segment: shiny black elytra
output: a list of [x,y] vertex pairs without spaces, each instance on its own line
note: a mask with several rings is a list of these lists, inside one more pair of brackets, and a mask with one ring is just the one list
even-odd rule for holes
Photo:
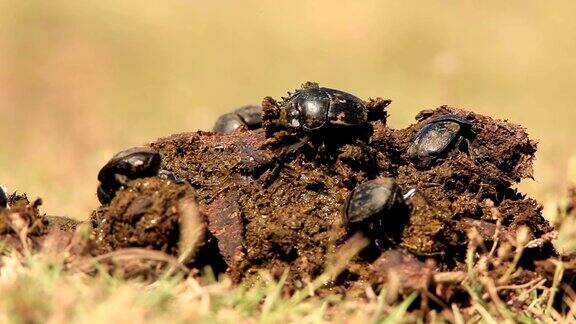
[[230,113],[225,114],[219,117],[214,126],[213,131],[220,134],[229,134],[238,129],[243,128],[251,130],[257,129],[262,126],[262,110],[261,106],[255,105],[248,105],[239,108]]
[[283,119],[284,124],[287,128],[308,133],[326,129],[342,127],[355,127],[363,125],[367,123],[368,117],[367,109],[363,101],[351,94],[338,90],[316,86],[298,90],[283,103],[283,110],[285,115]]
[[159,153],[149,147],[134,147],[120,152],[113,156],[103,168],[99,171],[98,178],[100,184],[97,190],[99,201],[103,204],[107,204],[111,202],[116,192],[124,183],[126,179],[135,179],[156,176],[159,171],[161,160]]
[[5,188],[2,186],[0,186],[0,208],[7,208],[8,206],[8,199],[9,201],[8,195]]
[[418,131],[414,140],[408,150],[408,155],[411,161],[419,168],[426,168],[432,165],[436,161],[445,157],[454,149],[460,146],[463,140],[467,140],[468,135],[470,135],[472,123],[463,117],[455,114],[446,114],[433,119]]
[[405,203],[400,189],[393,178],[380,178],[364,182],[357,186],[350,194],[345,204],[344,219],[344,223],[348,226],[352,224],[365,222],[373,220],[374,217],[383,216],[396,205]]
[[[364,232],[375,241],[376,246],[382,247],[399,242],[404,227],[408,220],[409,213],[407,204],[399,186],[393,178],[377,178],[377,179],[366,181],[357,186],[350,194],[344,205],[343,217],[344,225],[349,232],[360,230]],[[406,196],[410,199],[411,193]]]

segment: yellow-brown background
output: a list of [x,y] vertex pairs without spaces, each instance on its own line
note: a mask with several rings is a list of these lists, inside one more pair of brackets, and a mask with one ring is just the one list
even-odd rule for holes
[[174,132],[208,129],[218,115],[242,104],[256,102],[266,95],[278,97],[308,80],[349,91],[361,97],[382,96],[395,100],[390,109],[392,126],[402,127],[410,123],[418,110],[444,104],[455,105],[523,124],[541,144],[536,167],[536,182],[525,183],[522,188],[542,199],[556,196],[564,190],[570,157],[575,153],[574,130],[576,88],[576,1],[254,1],[202,1],[184,0],[142,1],[114,0],[50,1],[0,0],[0,182],[34,197],[43,196],[47,212],[83,218],[96,205],[95,188],[97,170],[113,153],[128,146],[137,145]]

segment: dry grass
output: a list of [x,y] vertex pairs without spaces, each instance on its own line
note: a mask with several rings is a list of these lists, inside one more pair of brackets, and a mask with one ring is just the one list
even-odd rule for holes
[[[382,323],[417,322],[425,319],[432,322],[445,321],[460,323],[464,321],[494,323],[509,322],[576,322],[576,294],[573,289],[562,283],[563,263],[558,261],[552,283],[541,277],[522,285],[510,285],[508,280],[518,271],[514,262],[501,278],[495,278],[485,270],[485,264],[499,256],[482,250],[480,242],[471,241],[468,252],[468,274],[450,273],[437,274],[436,282],[454,283],[464,286],[470,295],[471,307],[460,308],[457,304],[445,305],[445,311],[430,310],[423,302],[428,298],[422,298],[419,305],[414,303],[417,292],[403,299],[389,298],[398,295],[392,283],[378,295],[368,287],[364,299],[343,298],[337,295],[320,298],[313,293],[335,277],[343,267],[366,243],[362,238],[357,237],[344,247],[339,259],[328,265],[327,272],[293,295],[286,295],[283,291],[286,275],[276,281],[265,273],[238,286],[226,278],[214,279],[208,270],[204,276],[183,277],[182,273],[164,275],[154,280],[125,280],[106,271],[104,266],[85,267],[86,264],[97,264],[112,256],[87,259],[75,256],[69,248],[56,248],[56,241],[48,240],[41,253],[32,253],[26,249],[19,251],[3,248],[0,257],[0,323],[45,323],[174,322],[309,323],[339,322],[346,323],[359,322]],[[153,260],[169,263],[178,261],[161,253],[142,250],[120,250],[114,256],[133,261]],[[556,295],[563,295],[565,308],[552,308]],[[517,294],[513,301],[503,301],[500,296],[505,291]],[[516,242],[522,246],[528,244],[519,232]],[[562,226],[570,226],[572,231],[576,230],[576,225],[562,222]],[[573,235],[569,243],[573,248],[576,243]],[[77,238],[81,239],[83,233],[79,230]],[[516,250],[518,257],[522,252],[521,248]],[[434,297],[428,293],[422,296]]]
[[[525,248],[533,244],[524,228],[520,228],[512,241],[497,241],[489,250],[476,232],[470,232],[466,264],[468,270],[433,274],[436,290],[424,288],[402,298],[399,292],[399,283],[391,276],[388,284],[378,294],[367,286],[363,298],[341,296],[336,294],[320,297],[315,292],[336,278],[350,260],[369,243],[362,235],[355,235],[335,253],[338,258],[328,258],[325,273],[290,295],[283,289],[288,273],[275,280],[265,272],[250,278],[237,286],[225,277],[215,278],[209,268],[201,271],[186,268],[181,259],[156,251],[141,249],[125,249],[94,257],[77,253],[89,242],[88,227],[80,227],[72,237],[62,234],[50,234],[37,249],[31,250],[33,238],[23,222],[13,213],[9,225],[22,243],[22,248],[15,249],[0,244],[0,323],[53,323],[166,322],[200,322],[219,323],[229,321],[244,323],[357,323],[437,322],[534,323],[576,322],[576,294],[573,284],[563,279],[564,271],[575,272],[576,262],[559,259],[551,262],[553,275],[540,274],[535,278],[521,284],[515,283],[522,275],[518,263]],[[554,243],[563,256],[576,253],[576,229],[574,203],[561,201],[554,216],[560,234]],[[468,292],[470,303],[447,305],[436,295],[451,285],[462,286]],[[189,246],[193,252],[198,233],[191,231],[186,236],[184,231],[181,246]],[[505,271],[492,272],[488,265],[506,267]],[[443,307],[430,307],[434,303]]]

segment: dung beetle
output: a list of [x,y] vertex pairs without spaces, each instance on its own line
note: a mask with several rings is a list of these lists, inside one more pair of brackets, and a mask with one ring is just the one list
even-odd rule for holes
[[344,205],[343,217],[344,223],[348,231],[363,230],[375,238],[376,244],[380,246],[385,244],[385,242],[397,242],[401,234],[402,229],[407,221],[408,215],[408,211],[406,200],[413,196],[413,190],[409,191],[406,196],[403,196],[400,188],[393,178],[386,177],[367,181],[362,183],[355,188],[350,194]]
[[368,111],[363,101],[351,94],[338,90],[322,87],[316,85],[303,88],[297,91],[284,101],[283,106],[283,115],[282,122],[287,128],[306,133],[341,127],[357,127],[366,124],[368,120]]
[[219,117],[214,126],[213,131],[220,134],[229,134],[240,128],[252,130],[260,128],[262,125],[262,107],[257,105],[247,105],[239,108],[230,113],[225,114]]
[[363,222],[375,216],[388,211],[398,203],[404,203],[404,199],[402,195],[401,190],[393,178],[379,178],[364,182],[356,187],[350,194],[345,204],[344,220],[346,225]]
[[8,200],[9,200],[6,188],[0,185],[0,208],[7,208],[8,206]]
[[426,168],[436,161],[445,157],[455,148],[459,147],[464,139],[468,145],[468,138],[471,133],[471,129],[472,123],[464,117],[454,114],[446,114],[434,118],[419,130],[408,150],[408,156],[413,163],[420,168]]
[[133,179],[149,177],[158,175],[161,159],[159,153],[149,147],[134,147],[120,152],[113,156],[103,168],[99,171],[98,178],[100,184],[97,191],[98,198],[102,204],[109,204],[116,192],[128,179]]

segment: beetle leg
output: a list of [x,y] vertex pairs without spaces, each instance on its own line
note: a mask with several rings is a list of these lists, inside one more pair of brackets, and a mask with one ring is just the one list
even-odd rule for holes
[[318,161],[332,161],[334,160],[334,156],[330,153],[330,149],[329,151],[328,146],[325,141],[322,141],[320,145],[318,147],[316,153],[315,162]]
[[354,140],[355,144],[356,144],[367,150],[373,152],[371,151],[376,151],[376,150],[372,148],[365,142],[357,138]]
[[465,152],[470,158],[474,164],[475,159],[475,155],[474,155],[470,141],[468,138],[462,136],[460,137],[459,137],[456,143],[455,143],[453,151],[457,151],[456,150]]
[[262,179],[264,186],[268,186],[270,183],[276,179],[285,165],[286,161],[291,158],[291,156],[305,146],[310,144],[308,143],[309,139],[307,135],[295,143],[288,146],[283,149],[273,158],[272,162],[273,166],[265,172]]
[[297,142],[288,146],[284,151],[280,153],[280,158],[284,158],[287,155],[292,154],[296,152],[306,145],[311,146],[309,142],[309,138],[310,137],[306,136],[302,138]]
[[378,162],[383,155],[382,153],[372,147],[364,141],[360,139],[356,138],[354,142],[358,145],[364,150],[368,152],[370,159],[370,163],[374,165],[377,169],[378,165]]
[[467,137],[466,139],[465,137],[464,142],[466,146],[466,151],[470,157],[473,162],[475,161],[475,154],[474,154],[470,140]]
[[397,246],[399,243],[396,239],[389,234],[387,233],[382,233],[383,239],[375,239],[374,241],[377,247],[380,248],[384,248],[388,246]]

